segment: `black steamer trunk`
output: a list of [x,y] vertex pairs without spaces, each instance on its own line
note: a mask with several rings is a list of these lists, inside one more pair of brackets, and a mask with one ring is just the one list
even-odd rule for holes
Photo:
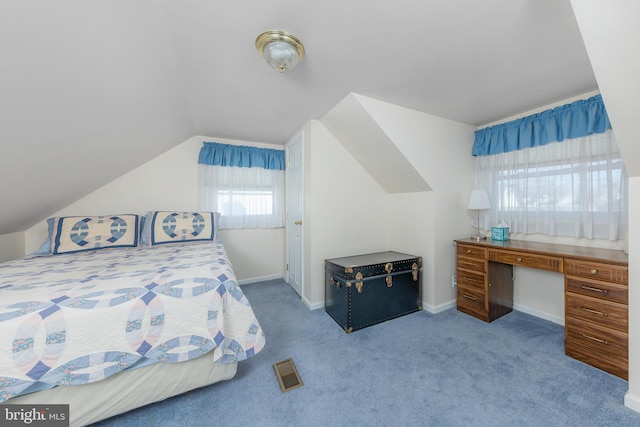
[[411,313],[422,310],[421,301],[422,258],[411,255],[391,251],[325,260],[325,310],[347,333]]

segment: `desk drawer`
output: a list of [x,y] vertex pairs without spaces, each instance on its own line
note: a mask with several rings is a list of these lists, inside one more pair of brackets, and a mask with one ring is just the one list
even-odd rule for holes
[[594,262],[581,261],[567,258],[565,261],[565,274],[601,280],[623,284],[628,284],[628,267]]
[[485,298],[486,300],[484,289],[480,289],[473,287],[469,287],[459,284],[457,288],[457,305],[467,307],[474,311],[486,312],[485,303]]
[[565,333],[566,343],[573,343],[590,349],[621,362],[628,361],[628,334],[618,331],[599,326],[567,316],[566,320]]
[[565,343],[565,351],[566,355],[603,370],[619,377],[625,380],[628,380],[628,361],[604,356],[602,354],[569,341]]
[[484,286],[485,276],[482,274],[477,274],[461,270],[457,270],[456,274],[457,276],[457,281],[459,285],[477,288],[484,290]]
[[477,271],[482,273],[485,272],[485,263],[484,259],[467,258],[463,257],[456,257],[456,264],[457,268],[459,268]]
[[618,330],[622,332],[626,333],[628,328],[628,311],[626,305],[586,296],[575,294],[568,292],[565,297],[566,303],[566,316],[588,321],[603,326]]
[[563,272],[563,258],[543,255],[512,251],[505,251],[497,249],[489,249],[488,254],[488,259],[491,261],[540,269],[557,272]]
[[628,303],[628,289],[627,285],[618,284],[579,278],[577,277],[565,276],[565,291],[594,297],[610,301],[626,304]]
[[478,246],[458,244],[456,246],[456,255],[459,257],[467,257],[476,258],[484,260],[486,256],[486,249],[482,247]]

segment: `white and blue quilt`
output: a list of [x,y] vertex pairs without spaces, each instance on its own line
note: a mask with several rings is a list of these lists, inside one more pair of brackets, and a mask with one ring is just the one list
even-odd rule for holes
[[21,394],[62,385],[76,385],[99,381],[126,369],[156,363],[175,363],[195,358],[212,351],[218,363],[231,363],[252,357],[265,346],[265,337],[249,302],[239,287],[225,250],[220,241],[180,243],[148,247],[114,248],[45,257],[27,258],[0,264],[0,403]]

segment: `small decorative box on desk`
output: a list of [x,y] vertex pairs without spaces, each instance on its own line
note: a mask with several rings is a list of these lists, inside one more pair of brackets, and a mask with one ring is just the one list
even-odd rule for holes
[[508,241],[509,239],[509,227],[505,225],[501,225],[493,227],[492,228],[492,240],[501,241]]
[[347,333],[411,313],[422,310],[421,301],[422,258],[411,255],[390,251],[325,260],[325,310]]

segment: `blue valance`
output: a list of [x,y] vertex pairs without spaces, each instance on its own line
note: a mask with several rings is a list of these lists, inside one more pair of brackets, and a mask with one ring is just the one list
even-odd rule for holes
[[600,94],[585,100],[581,100],[536,114],[505,123],[481,129],[475,132],[475,139],[471,155],[492,155],[547,144],[551,142],[580,137],[595,133],[603,133],[612,127]]
[[198,163],[202,164],[220,166],[253,167],[276,170],[285,170],[285,155],[284,150],[280,150],[218,143],[212,142],[204,142],[199,154]]

